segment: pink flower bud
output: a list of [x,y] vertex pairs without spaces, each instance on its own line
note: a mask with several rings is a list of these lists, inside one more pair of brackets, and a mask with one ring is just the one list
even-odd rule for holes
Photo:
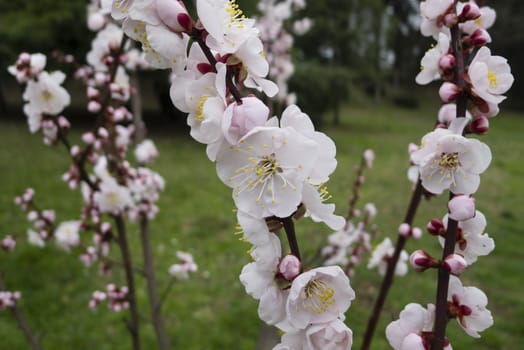
[[454,13],[449,13],[445,15],[443,19],[443,22],[446,26],[450,28],[456,24],[457,24],[459,19],[457,15]]
[[443,55],[439,60],[439,67],[443,70],[449,70],[454,68],[455,66],[455,58],[454,56],[450,54],[445,54],[447,55]]
[[109,133],[108,133],[107,129],[106,129],[102,127],[101,126],[98,130],[98,135],[102,138],[107,138],[109,137]]
[[482,46],[492,41],[491,37],[488,32],[484,29],[480,28],[476,30],[470,35],[470,39],[474,46]]
[[99,90],[93,87],[89,86],[87,89],[87,97],[90,99],[95,99],[99,97]]
[[259,99],[253,96],[242,98],[242,103],[240,104],[234,102],[227,107],[224,113],[222,127],[226,140],[231,144],[237,144],[238,141],[252,129],[255,127],[264,125],[267,120],[269,113],[269,108]]
[[18,58],[19,63],[20,61],[20,64],[30,64],[31,59],[31,55],[30,54],[26,52],[21,52]]
[[83,134],[82,137],[83,142],[89,145],[90,144],[91,144],[95,141],[95,137],[93,133],[91,132],[87,132]]
[[487,133],[489,129],[489,121],[487,117],[483,115],[479,115],[479,116],[475,118],[475,120],[471,123],[470,128],[473,133],[477,134],[482,135]]
[[94,77],[95,81],[97,85],[102,85],[106,83],[109,80],[109,76],[105,73],[101,72],[97,72]]
[[410,225],[406,223],[402,223],[399,227],[398,231],[400,235],[404,237],[408,237],[410,235],[411,229]]
[[464,221],[473,218],[475,215],[475,198],[465,195],[455,195],[448,203],[449,217],[454,220],[459,221]]
[[449,82],[444,82],[441,86],[439,90],[439,95],[441,99],[444,103],[448,103],[453,101],[461,94],[461,90],[458,86],[453,83]]
[[69,129],[71,126],[70,121],[69,123],[68,119],[63,116],[59,116],[58,118],[58,122],[59,126],[63,129]]
[[79,155],[81,151],[79,146],[75,145],[71,147],[70,152],[71,156],[75,157]]
[[443,268],[453,275],[457,276],[464,272],[468,266],[467,262],[466,261],[462,255],[458,254],[452,254],[447,256],[444,260],[443,265],[442,263]]
[[183,3],[183,2],[175,0],[155,0],[157,13],[159,17],[165,25],[175,32],[179,33],[184,32],[191,32],[192,28],[192,21]]
[[470,2],[465,5],[464,6],[462,11],[460,15],[459,16],[459,20],[462,22],[470,20],[474,20],[480,17],[481,15],[480,9],[478,5],[474,2]]
[[27,215],[27,220],[33,222],[31,221],[35,221],[38,217],[38,213],[35,211],[30,211]]
[[419,148],[419,146],[413,143],[410,143],[408,146],[408,153],[410,154],[418,150]]
[[202,74],[205,74],[210,72],[214,72],[215,68],[210,64],[206,63],[198,63],[197,66],[198,71]]
[[290,254],[285,256],[281,260],[278,268],[280,273],[285,279],[290,281],[300,274],[301,267],[301,263],[299,259],[295,256]]
[[439,262],[423,250],[419,248],[419,250],[414,251],[411,255],[409,259],[412,266],[415,270],[420,272],[424,271],[429,268],[434,268],[439,266]]
[[422,236],[422,231],[419,227],[415,227],[411,230],[411,234],[414,239],[420,239]]

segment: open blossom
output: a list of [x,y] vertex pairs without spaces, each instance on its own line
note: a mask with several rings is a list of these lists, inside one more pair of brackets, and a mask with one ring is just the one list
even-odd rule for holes
[[290,324],[297,329],[303,329],[312,324],[325,323],[340,319],[351,304],[351,302],[355,297],[355,293],[350,285],[349,280],[341,268],[337,266],[328,266],[313,269],[303,273],[294,279],[289,292],[289,296],[286,305],[286,313]]
[[233,198],[237,207],[241,210],[258,217],[266,217],[274,215],[278,217],[286,217],[292,214],[300,203],[303,183],[312,171],[319,150],[316,143],[312,140],[305,137],[292,128],[262,127],[257,127],[244,137],[237,146],[230,146],[222,147],[217,156],[217,174],[224,183],[233,188]]
[[70,248],[78,246],[80,242],[80,236],[79,234],[81,222],[79,221],[67,221],[59,224],[57,228],[54,233],[57,245],[67,251],[69,251]]
[[37,80],[30,80],[28,83],[23,95],[24,100],[29,102],[29,104],[34,111],[51,115],[56,115],[62,112],[65,107],[70,104],[70,94],[61,85],[65,79],[65,74],[59,71],[56,71],[50,74],[44,71],[38,75]]
[[421,25],[421,31],[422,35],[427,36],[432,36],[436,38],[441,31],[448,32],[449,30],[444,24],[444,16],[450,9],[454,4],[454,0],[427,0],[420,3],[420,11],[423,18]]
[[185,252],[177,251],[176,255],[180,262],[181,263],[173,264],[169,269],[169,274],[174,277],[178,279],[182,279],[184,280],[189,278],[189,272],[195,272],[198,270],[198,266],[194,261],[193,256],[189,253]]
[[34,78],[40,74],[46,66],[47,58],[46,56],[40,53],[31,54],[27,53],[21,53],[18,58],[15,64],[8,67],[8,72],[16,78],[19,83],[25,83],[30,80]]
[[437,129],[423,137],[420,149],[411,154],[411,159],[419,168],[422,184],[427,191],[437,194],[441,193],[447,189],[456,194],[472,194],[477,190],[480,184],[480,174],[486,170],[491,161],[491,151],[487,145],[475,139],[469,139],[446,129]]
[[206,40],[206,45],[222,54],[232,53],[247,40],[251,37],[255,37],[259,34],[254,25],[255,21],[244,16],[235,0],[197,0],[197,10],[198,16],[202,24],[209,34]]
[[[370,269],[376,267],[378,267],[379,274],[383,276],[386,272],[388,264],[388,262],[393,256],[395,248],[394,248],[390,239],[386,238],[378,245],[377,245],[373,251],[367,267]],[[408,271],[407,262],[409,258],[407,252],[403,250],[400,255],[395,268],[395,274],[401,276],[405,275]]]
[[494,23],[496,19],[496,13],[493,8],[486,6],[480,7],[480,17],[474,20],[467,21],[460,25],[464,33],[471,34],[478,29],[489,29]]
[[97,33],[97,35],[91,44],[91,50],[87,53],[86,58],[87,62],[97,71],[104,72],[109,69],[104,59],[113,51],[119,49],[123,34],[122,29],[117,25],[110,23],[103,29]]
[[120,185],[113,179],[100,182],[100,191],[94,192],[93,199],[102,213],[119,214],[126,208],[133,206],[133,202],[129,188]]
[[[495,245],[494,241],[488,234],[484,233],[487,223],[484,214],[477,210],[474,217],[468,220],[458,222],[458,233],[457,242],[455,246],[455,253],[461,254],[469,265],[475,262],[479,256],[484,256],[489,254],[494,249]],[[447,229],[448,218],[447,214],[443,219],[444,229]],[[440,244],[444,247],[444,239],[439,237]]]
[[153,141],[149,139],[145,139],[136,146],[134,153],[137,162],[142,163],[149,163],[155,160],[158,156],[158,151]]
[[351,349],[353,341],[353,335],[351,330],[345,325],[343,321],[337,319],[328,323],[314,324],[303,330],[293,331],[285,333],[282,337],[281,343],[275,346],[272,350],[347,350]]
[[437,45],[436,45],[427,51],[421,61],[421,69],[420,73],[416,77],[416,82],[421,85],[427,84],[434,80],[439,79],[441,75],[440,61],[443,56],[448,54],[450,43],[450,39],[447,35],[443,33],[439,33],[438,38]]
[[[416,303],[410,303],[400,312],[399,319],[390,323],[386,329],[386,337],[391,346],[395,350],[429,350],[430,338],[432,334],[435,315],[435,306],[429,303],[427,309]],[[451,346],[447,340],[443,350],[451,350]]]
[[480,338],[479,332],[481,332],[493,325],[493,319],[490,311],[486,308],[488,300],[485,294],[479,289],[475,287],[464,287],[460,279],[454,276],[450,276],[448,295],[448,305],[449,313],[456,318],[457,321],[467,334],[475,338]]
[[501,102],[505,99],[504,93],[508,91],[514,80],[510,67],[506,59],[500,56],[492,56],[490,49],[484,46],[480,48],[470,64],[468,70],[468,74],[472,87],[472,92],[487,102],[497,104]]

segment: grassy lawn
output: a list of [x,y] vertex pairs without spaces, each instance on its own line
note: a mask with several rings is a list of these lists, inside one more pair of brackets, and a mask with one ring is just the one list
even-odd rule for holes
[[[159,204],[160,212],[152,226],[158,280],[162,290],[169,280],[167,269],[176,259],[176,249],[192,252],[200,269],[190,280],[176,283],[167,298],[164,307],[169,335],[175,349],[254,349],[258,334],[257,302],[246,295],[238,279],[241,267],[249,261],[248,246],[234,235],[235,218],[230,190],[216,178],[214,165],[207,160],[204,147],[175,129],[164,128],[150,133],[162,153],[153,168],[165,177],[167,187]],[[93,291],[104,288],[109,281],[124,282],[123,274],[116,267],[112,277],[100,277],[96,268],[85,269],[76,257],[66,254],[52,245],[42,249],[30,246],[25,241],[25,232],[28,225],[24,215],[13,203],[13,198],[33,186],[40,207],[56,209],[58,221],[76,219],[79,214],[80,195],[66,188],[60,177],[67,169],[69,160],[62,148],[42,147],[40,135],[29,135],[24,122],[0,121],[0,236],[17,233],[21,238],[14,254],[0,253],[0,267],[10,288],[23,291],[20,305],[29,323],[40,333],[46,349],[130,349],[129,340],[123,321],[127,314],[114,313],[102,307],[93,311],[86,307]],[[480,189],[476,196],[478,209],[484,212],[488,220],[487,232],[496,240],[496,249],[490,256],[482,258],[464,274],[465,285],[475,285],[487,293],[495,325],[483,333],[480,340],[469,338],[454,324],[450,324],[449,337],[455,349],[518,349],[524,340],[524,302],[522,298],[524,229],[520,217],[524,208],[524,166],[520,155],[524,153],[524,144],[521,139],[524,128],[524,116],[507,112],[492,120],[490,133],[482,139],[491,146],[494,159],[491,166],[483,176]],[[328,185],[339,214],[344,214],[353,178],[352,170],[364,149],[373,148],[376,154],[375,167],[368,173],[361,203],[374,202],[380,212],[376,221],[382,236],[394,237],[406,209],[411,186],[406,177],[408,142],[418,142],[433,124],[437,107],[407,110],[389,106],[344,107],[342,125],[335,127],[326,126],[325,131],[337,144],[339,166]],[[373,349],[389,349],[382,330],[408,302],[434,303],[435,273],[430,271],[422,274],[412,272],[396,281],[386,305]],[[359,345],[380,279],[375,272],[366,271],[365,265],[358,268],[351,282],[358,296],[347,315],[347,322],[354,331],[355,349]],[[296,223],[305,256],[313,254],[329,233],[328,227],[303,221]],[[9,313],[0,311],[0,349],[27,349],[26,343]],[[422,204],[415,223],[423,228],[431,217],[442,217],[445,213],[445,198],[437,198]],[[411,251],[420,247],[437,254],[438,245],[433,238],[426,236],[420,241],[408,242],[407,250]],[[137,226],[129,226],[136,262],[141,263]],[[144,282],[139,279],[138,291],[145,324],[148,317]],[[147,324],[143,329],[143,342],[147,349],[155,348],[152,328]]]

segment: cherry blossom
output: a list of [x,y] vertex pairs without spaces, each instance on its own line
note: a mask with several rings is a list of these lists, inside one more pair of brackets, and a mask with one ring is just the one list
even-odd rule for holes
[[57,115],[62,112],[64,108],[70,104],[70,95],[61,85],[65,79],[65,74],[59,71],[56,71],[50,74],[44,71],[38,75],[37,80],[29,80],[23,95],[24,100],[29,102],[31,110],[52,115]]
[[507,92],[513,83],[514,79],[506,59],[500,56],[492,56],[490,49],[486,47],[480,48],[470,64],[468,70],[468,75],[471,82],[473,93],[489,103],[497,104],[501,102],[505,99],[504,93]]
[[348,308],[355,297],[355,293],[350,285],[349,280],[341,268],[337,266],[329,266],[316,268],[303,273],[294,279],[289,292],[289,296],[286,305],[286,312],[290,324],[294,327],[300,329],[304,329],[310,324],[324,323],[340,319]]
[[[455,246],[455,252],[462,255],[469,265],[477,261],[478,257],[488,255],[495,247],[494,241],[489,235],[484,232],[487,222],[484,214],[477,210],[474,217],[468,220],[458,222],[458,235],[457,242]],[[448,214],[443,219],[443,228],[446,229],[448,220]],[[444,245],[444,239],[439,236],[439,240],[442,246]]]
[[80,242],[80,238],[79,234],[81,223],[80,221],[66,221],[61,223],[60,223],[54,233],[57,245],[68,252],[72,247],[78,246]]
[[[385,275],[388,264],[388,260],[392,257],[395,249],[392,244],[391,240],[389,238],[385,238],[380,244],[375,247],[372,253],[371,257],[367,266],[369,270],[370,269],[377,267],[380,275]],[[406,251],[402,250],[400,254],[399,260],[396,265],[395,270],[395,274],[401,276],[405,275],[408,271],[407,266],[407,262],[409,257]]]
[[437,44],[426,52],[421,62],[421,69],[420,73],[416,77],[416,82],[421,85],[427,84],[434,80],[441,78],[441,71],[442,69],[440,65],[442,58],[449,53],[450,38],[444,33],[438,33],[438,39]]
[[452,276],[450,278],[448,294],[448,306],[450,314],[456,318],[459,324],[467,334],[475,338],[480,338],[479,333],[493,325],[493,319],[490,311],[486,308],[488,300],[485,294],[479,289],[475,287],[463,287],[459,278]]

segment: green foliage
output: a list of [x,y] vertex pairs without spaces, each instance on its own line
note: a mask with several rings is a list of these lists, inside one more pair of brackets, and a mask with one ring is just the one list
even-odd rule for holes
[[58,49],[75,54],[86,54],[90,42],[85,38],[89,36],[86,26],[86,7],[87,1],[75,0],[18,0],[14,1],[0,0],[0,36],[2,40],[0,46],[0,52],[2,56],[0,60],[0,65],[3,66],[14,61],[20,51],[49,53],[53,50]]
[[317,127],[323,126],[323,116],[328,112],[332,111],[338,114],[338,109],[341,102],[347,100],[349,93],[349,88],[351,81],[351,73],[345,68],[338,66],[331,66],[327,64],[310,61],[296,64],[295,72],[289,83],[290,91],[294,92],[299,96],[297,101],[303,111],[310,116]]

